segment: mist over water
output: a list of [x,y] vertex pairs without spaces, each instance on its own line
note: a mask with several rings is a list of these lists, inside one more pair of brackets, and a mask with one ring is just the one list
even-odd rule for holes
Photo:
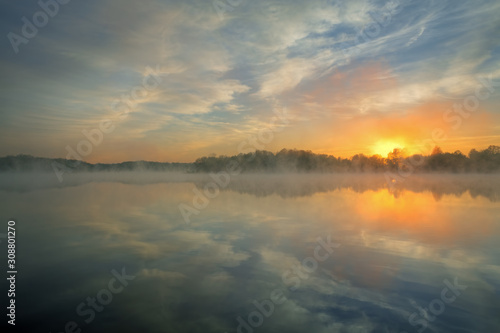
[[[357,192],[372,191],[383,189],[388,189],[394,196],[398,196],[402,191],[423,192],[431,192],[437,200],[444,195],[451,195],[460,196],[467,192],[473,197],[482,196],[497,202],[500,198],[500,174],[452,174],[444,173],[414,174],[400,181],[394,180],[381,173],[344,173],[340,174],[308,173],[284,173],[278,174],[261,172],[248,174],[230,175],[227,179],[227,185],[216,184],[221,191],[231,191],[250,194],[257,196],[267,196],[275,194],[284,197],[309,196],[319,192],[326,192],[348,188]],[[115,183],[139,185],[166,183],[191,183],[201,190],[209,183],[214,183],[214,174],[174,172],[130,171],[120,172],[82,172],[66,174],[61,182],[53,173],[41,172],[24,172],[0,173],[0,187],[6,191],[28,191],[53,188],[62,188],[70,186],[79,186],[90,183]]]
[[[3,220],[16,220],[19,264],[18,286],[19,320],[27,331],[62,332],[68,321],[74,321],[83,332],[318,332],[417,332],[425,327],[425,332],[492,332],[500,329],[500,253],[497,244],[500,233],[500,177],[496,175],[417,174],[406,178],[404,182],[388,183],[383,174],[248,174],[231,176],[227,184],[204,195],[207,184],[216,182],[210,174],[146,172],[67,173],[62,183],[51,173],[0,173],[0,213]],[[107,288],[114,271],[121,271],[135,277],[99,311],[86,304],[87,297],[96,298],[100,291]],[[182,204],[192,206],[198,192],[207,199],[187,224],[178,208]],[[322,248],[317,253],[318,239],[336,244],[330,253]],[[460,286],[467,286],[456,295],[447,286],[455,281]],[[444,287],[449,289],[444,295],[454,301],[444,302],[441,297]],[[272,300],[276,289],[281,293],[280,303]],[[327,258],[318,261],[316,253]]]

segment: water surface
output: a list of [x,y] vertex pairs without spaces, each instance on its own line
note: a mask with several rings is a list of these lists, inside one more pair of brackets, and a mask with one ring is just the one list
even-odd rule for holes
[[[123,174],[69,175],[62,184],[52,179],[53,175],[1,175],[0,205],[2,220],[15,219],[18,251],[17,326],[35,332],[64,332],[67,322],[74,322],[82,332],[436,332],[494,332],[500,330],[500,199],[500,177],[471,175],[413,175],[405,183],[388,185],[383,175],[255,175],[235,177],[192,215],[188,224],[179,210],[179,204],[193,206],[193,199],[211,180],[207,175]],[[116,278],[117,274],[129,275],[122,284]]]

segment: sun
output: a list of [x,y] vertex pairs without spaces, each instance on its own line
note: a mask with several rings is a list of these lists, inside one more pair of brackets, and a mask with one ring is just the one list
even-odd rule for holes
[[387,157],[389,153],[393,151],[395,148],[404,149],[405,147],[404,141],[400,140],[379,140],[373,145],[371,149],[373,154],[381,155],[383,157]]

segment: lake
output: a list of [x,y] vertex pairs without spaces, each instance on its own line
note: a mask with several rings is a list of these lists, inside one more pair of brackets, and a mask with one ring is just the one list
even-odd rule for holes
[[[0,174],[0,203],[3,233],[7,232],[7,220],[15,220],[17,260],[16,303],[16,327],[33,332],[239,332],[499,332],[500,326],[500,175],[412,175],[403,182],[390,185],[382,175],[255,175],[238,176],[221,185],[207,175],[183,175],[155,173],[69,174],[61,184],[52,174]],[[5,233],[0,247],[6,252]],[[1,268],[8,270],[4,259]]]

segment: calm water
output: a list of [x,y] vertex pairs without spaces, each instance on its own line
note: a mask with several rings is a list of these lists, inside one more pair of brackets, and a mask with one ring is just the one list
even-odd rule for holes
[[[403,184],[388,187],[383,176],[252,176],[232,179],[229,185],[207,202],[198,202],[199,208],[187,224],[178,208],[180,204],[192,206],[195,192],[202,192],[209,179],[148,174],[102,175],[72,175],[60,184],[49,176],[1,175],[0,203],[3,233],[9,218],[16,221],[18,279],[16,288],[17,326],[35,332],[64,332],[66,327],[84,332],[438,332],[499,332],[500,326],[500,176],[412,176]],[[0,246],[6,252],[5,239]]]

